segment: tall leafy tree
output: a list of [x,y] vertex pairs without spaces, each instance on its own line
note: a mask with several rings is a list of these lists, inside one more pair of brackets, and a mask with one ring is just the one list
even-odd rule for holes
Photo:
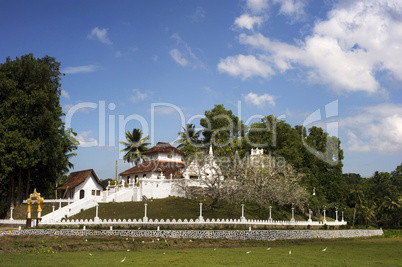
[[65,130],[63,121],[60,119],[63,115],[59,100],[61,92],[60,85],[61,73],[59,69],[60,65],[53,57],[34,58],[33,54],[28,54],[14,60],[7,58],[5,63],[0,64],[0,156],[1,160],[0,179],[0,187],[7,197],[7,201],[3,202],[2,211],[11,204],[15,205],[21,203],[23,198],[27,196],[34,186],[43,194],[47,195],[51,192],[55,184],[55,179],[68,170],[69,158],[67,154],[71,153],[77,146]]
[[143,133],[142,130],[138,129],[133,129],[132,132],[128,131],[125,133],[127,142],[121,141],[118,143],[125,145],[125,148],[121,150],[121,152],[125,152],[124,159],[127,162],[132,162],[138,165],[144,157],[141,153],[149,149],[147,146],[151,144],[146,142],[149,140],[149,136],[142,137]]
[[236,150],[240,150],[242,146],[243,142],[241,140],[244,135],[246,131],[246,127],[243,123],[238,117],[234,115],[232,111],[225,109],[224,105],[215,105],[213,109],[205,111],[205,117],[200,120],[200,124],[203,128],[202,133],[204,137],[204,143],[207,147],[212,144],[217,155],[226,155],[224,156],[232,155]]
[[199,139],[201,134],[201,130],[196,131],[195,125],[191,124],[187,124],[185,125],[187,126],[183,127],[183,131],[178,133],[179,137],[179,139],[175,141],[175,143],[179,143],[178,148],[185,152],[187,157],[191,156],[200,148],[201,144],[201,140]]

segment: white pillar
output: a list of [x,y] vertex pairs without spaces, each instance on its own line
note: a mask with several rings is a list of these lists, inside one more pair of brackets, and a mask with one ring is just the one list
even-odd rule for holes
[[147,222],[148,221],[147,212],[147,203],[144,203],[145,213],[143,219],[144,222]]
[[242,220],[240,221],[245,221],[244,212],[244,204],[241,204],[242,210],[242,214],[240,219]]
[[59,208],[60,210],[62,207],[61,203],[61,199],[60,197]]
[[292,207],[292,217],[290,221],[291,223],[295,223],[294,214],[294,207]]
[[11,207],[10,210],[10,220],[14,220],[13,217],[13,211],[14,207]]
[[336,206],[336,220],[334,221],[338,222],[338,211]]
[[323,211],[324,217],[323,222],[325,225],[326,221],[326,212],[325,207]]
[[311,209],[309,209],[309,217],[308,222],[312,222],[311,215]]
[[52,212],[56,211],[55,210],[55,205],[52,205]]
[[202,214],[202,205],[204,204],[200,203],[199,202],[200,208],[200,212],[199,221],[204,221]]
[[272,218],[271,214],[272,206],[269,206],[269,217],[268,221],[271,222],[272,222]]
[[344,222],[344,212],[342,210],[342,222]]
[[98,221],[99,220],[98,211],[99,204],[97,204],[96,207],[96,215],[94,219],[94,221]]

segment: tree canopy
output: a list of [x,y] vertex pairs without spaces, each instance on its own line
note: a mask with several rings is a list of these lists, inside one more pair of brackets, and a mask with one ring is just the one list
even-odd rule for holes
[[0,192],[2,196],[1,209],[1,215],[5,212],[11,204],[15,205],[21,203],[28,195],[33,188],[37,188],[43,195],[53,192],[56,180],[64,173],[68,171],[69,159],[73,150],[77,148],[77,143],[73,136],[75,135],[71,130],[67,132],[61,119],[63,115],[59,100],[61,92],[60,85],[60,78],[62,74],[59,69],[61,64],[52,57],[34,58],[33,54],[28,54],[14,60],[7,58],[5,63],[0,64],[0,184]]

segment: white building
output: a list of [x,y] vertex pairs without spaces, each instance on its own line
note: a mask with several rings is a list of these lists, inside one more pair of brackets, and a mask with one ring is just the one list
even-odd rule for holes
[[69,198],[74,201],[86,198],[87,199],[93,198],[99,202],[102,198],[103,191],[105,188],[100,182],[98,178],[93,169],[89,169],[87,170],[79,171],[70,173],[64,184],[58,187],[57,190],[61,196],[61,198]]

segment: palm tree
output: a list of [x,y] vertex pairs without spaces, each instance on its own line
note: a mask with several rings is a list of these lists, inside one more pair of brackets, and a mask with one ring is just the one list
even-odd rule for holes
[[183,148],[188,145],[192,145],[193,146],[199,143],[198,137],[199,139],[201,131],[202,130],[197,131],[196,133],[195,129],[195,125],[191,124],[186,124],[186,127],[182,127],[183,129],[183,131],[178,133],[180,139],[176,140],[175,143],[180,143],[178,147],[179,148]]
[[141,153],[149,149],[147,146],[151,144],[145,141],[149,140],[149,136],[146,136],[142,138],[142,130],[137,129],[133,129],[133,131],[132,132],[128,131],[125,133],[127,142],[121,141],[118,143],[125,145],[126,147],[119,152],[125,152],[124,159],[127,162],[133,162],[137,165],[139,164],[144,157]]
[[354,227],[356,216],[357,208],[358,204],[360,204],[362,203],[362,199],[364,195],[363,191],[360,185],[358,183],[357,185],[353,185],[353,186],[350,190],[350,194],[351,194],[353,199],[354,205],[353,221],[353,225]]

